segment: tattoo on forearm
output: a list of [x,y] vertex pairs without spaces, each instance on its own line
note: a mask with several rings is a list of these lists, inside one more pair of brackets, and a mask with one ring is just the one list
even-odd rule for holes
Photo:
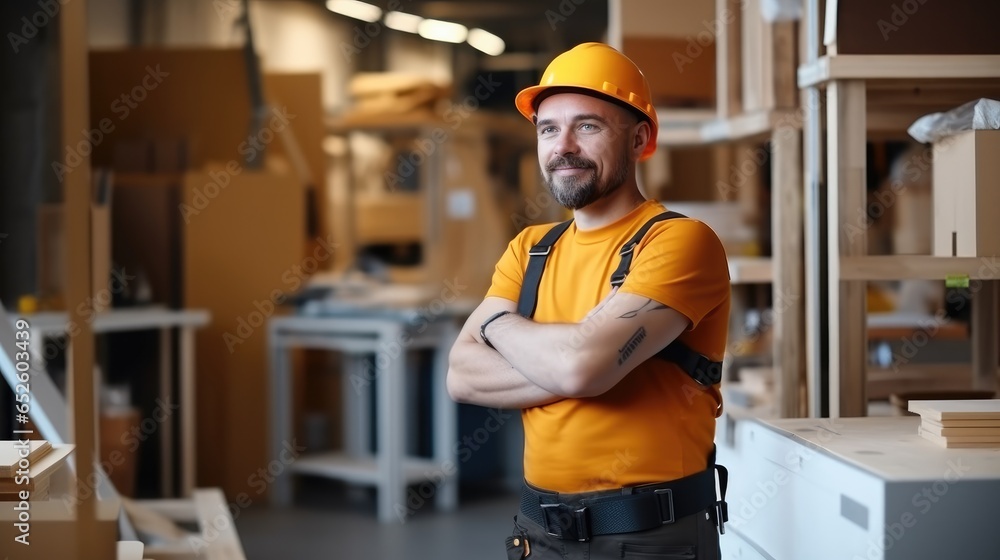
[[639,345],[646,337],[646,332],[644,327],[639,327],[639,329],[632,335],[628,341],[619,351],[618,365],[622,365],[626,361]]
[[[663,309],[667,309],[667,306],[653,300],[647,298],[646,302],[638,308],[627,312],[618,317],[620,319],[628,319],[636,317],[639,313],[645,309],[646,311],[653,311]],[[650,304],[654,304],[648,309],[646,309]]]

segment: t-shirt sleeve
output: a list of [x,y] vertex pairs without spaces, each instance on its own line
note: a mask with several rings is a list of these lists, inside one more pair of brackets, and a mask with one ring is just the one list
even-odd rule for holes
[[527,254],[523,247],[526,229],[512,240],[496,265],[491,286],[485,297],[499,297],[513,301],[518,301],[523,280],[524,272],[524,265],[521,261],[521,257]]
[[642,295],[668,306],[685,315],[691,322],[691,329],[695,328],[706,315],[724,301],[730,291],[730,281],[727,261],[724,248],[714,231],[702,222],[688,219],[677,219],[664,222],[662,226],[651,231],[640,247],[621,291]]

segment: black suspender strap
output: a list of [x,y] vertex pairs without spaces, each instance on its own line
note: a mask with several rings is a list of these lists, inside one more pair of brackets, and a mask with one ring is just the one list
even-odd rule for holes
[[522,316],[528,318],[532,317],[536,309],[538,292],[547,259],[550,254],[555,243],[574,221],[572,219],[556,225],[547,232],[542,238],[529,252],[529,260],[522,285],[517,308],[517,312]]
[[621,259],[619,265],[611,277],[611,286],[617,287],[622,285],[629,271],[634,253],[634,249],[647,233],[650,228],[656,223],[660,221],[676,218],[682,218],[686,216],[672,211],[668,211],[655,216],[646,222],[636,233],[630,240],[623,245],[620,251]]
[[713,362],[703,355],[695,351],[679,340],[676,339],[656,354],[658,358],[675,363],[693,379],[701,385],[708,386],[721,382],[722,376],[722,362]]
[[[573,220],[569,220],[553,226],[529,252],[529,260],[522,285],[517,308],[517,313],[527,318],[532,318],[536,308],[539,287],[546,262],[556,242],[569,227]],[[672,343],[656,354],[658,358],[675,363],[693,379],[703,386],[711,386],[721,381],[722,362],[714,362],[690,348],[677,338]],[[686,217],[676,212],[668,211],[651,218],[624,244],[620,251],[621,261],[611,277],[611,283],[614,288],[623,284],[629,272],[635,248],[655,223],[669,219]]]

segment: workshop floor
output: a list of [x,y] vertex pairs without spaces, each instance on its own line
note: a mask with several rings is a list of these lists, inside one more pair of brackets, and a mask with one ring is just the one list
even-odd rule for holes
[[320,560],[343,559],[386,560],[465,560],[476,557],[504,557],[503,541],[512,529],[512,519],[518,504],[518,496],[505,492],[485,492],[481,489],[463,489],[459,510],[451,513],[438,513],[429,505],[402,523],[379,524],[375,518],[374,493],[363,490],[352,498],[346,490],[335,483],[317,482],[300,489],[294,507],[283,509],[254,506],[240,513],[236,525],[248,560]]

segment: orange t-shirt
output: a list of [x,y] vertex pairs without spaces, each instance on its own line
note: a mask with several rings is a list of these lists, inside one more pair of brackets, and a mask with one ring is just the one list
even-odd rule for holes
[[[580,492],[672,480],[704,470],[713,445],[716,415],[722,399],[717,387],[702,388],[675,364],[654,357],[639,365],[611,390],[597,397],[564,400],[522,411],[525,435],[524,470],[527,483],[557,492]],[[620,291],[648,297],[685,315],[692,324],[679,338],[691,348],[715,361],[722,361],[726,344],[730,302],[730,284],[725,251],[716,234],[704,223],[684,217],[655,223],[637,247],[630,272]],[[610,277],[619,262],[619,249],[648,219],[664,211],[662,204],[649,200],[616,222],[595,230],[579,231],[574,223],[555,244],[542,277],[534,320],[541,323],[577,323],[610,292]],[[510,244],[497,265],[488,295],[518,301],[529,250],[551,228],[551,224],[526,228]]]

